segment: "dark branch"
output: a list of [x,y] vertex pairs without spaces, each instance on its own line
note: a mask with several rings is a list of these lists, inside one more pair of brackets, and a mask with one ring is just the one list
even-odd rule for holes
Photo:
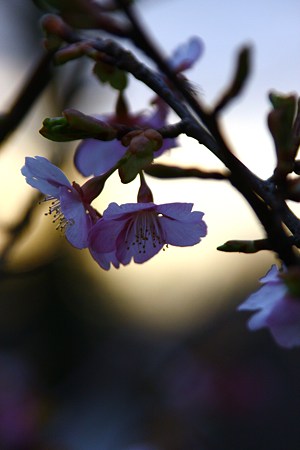
[[223,180],[229,178],[225,174],[218,172],[211,172],[205,171],[195,168],[183,168],[179,167],[160,164],[152,164],[143,170],[148,174],[154,177],[165,179],[184,178],[191,178],[210,179]]

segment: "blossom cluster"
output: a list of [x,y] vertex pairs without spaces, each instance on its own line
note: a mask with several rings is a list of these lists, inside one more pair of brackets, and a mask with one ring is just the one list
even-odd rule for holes
[[274,264],[267,274],[259,280],[264,284],[258,291],[250,295],[246,301],[239,306],[239,311],[257,311],[249,320],[248,325],[250,330],[257,330],[263,328],[268,328],[276,342],[282,347],[291,348],[300,345],[300,279],[298,270],[292,269],[280,271]]
[[88,248],[92,256],[102,268],[109,269],[111,264],[118,268],[120,264],[127,265],[133,258],[136,263],[142,263],[154,256],[166,245],[189,246],[197,244],[206,234],[206,225],[202,218],[203,212],[192,212],[192,203],[174,203],[157,205],[151,201],[125,204],[120,206],[115,203],[111,203],[101,216],[90,204],[91,194],[89,181],[81,186],[75,183],[71,184],[62,171],[44,157],[38,156],[34,158],[27,157],[22,173],[26,178],[27,183],[36,188],[46,195],[46,200],[50,201],[49,214],[53,216],[53,222],[57,223],[57,227],[64,231],[67,239],[73,246],[80,249]]
[[[153,202],[152,193],[147,185],[142,171],[143,167],[167,150],[177,145],[176,140],[172,138],[164,138],[155,130],[165,126],[169,107],[157,97],[154,113],[150,115],[140,114],[132,115],[124,108],[115,115],[100,117],[102,121],[111,126],[121,121],[123,125],[134,126],[137,131],[130,132],[120,140],[112,139],[107,142],[92,138],[83,139],[77,148],[74,159],[75,166],[82,175],[90,178],[81,186],[75,182],[71,183],[60,169],[42,156],[27,157],[22,172],[28,184],[42,192],[50,203],[48,214],[52,216],[57,228],[63,231],[68,241],[78,249],[88,248],[92,256],[102,268],[108,270],[112,265],[117,268],[121,265],[127,265],[132,259],[137,263],[142,263],[153,257],[163,248],[168,245],[181,246],[191,246],[197,244],[206,235],[207,229],[202,212],[192,211],[193,203],[173,203],[157,205]],[[138,195],[138,202],[120,205],[111,202],[102,215],[90,204],[101,192],[106,180],[118,167],[121,180],[130,181],[139,173],[141,180],[141,185]],[[202,49],[200,41],[195,38],[178,48],[170,62],[174,71],[179,72],[190,67],[200,55]]]

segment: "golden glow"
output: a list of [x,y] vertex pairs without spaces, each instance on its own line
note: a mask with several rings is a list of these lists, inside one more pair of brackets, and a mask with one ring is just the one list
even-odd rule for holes
[[[205,212],[204,219],[208,226],[208,234],[198,246],[183,248],[170,247],[142,265],[130,264],[117,270],[113,268],[108,272],[103,271],[90,257],[88,250],[80,251],[70,248],[69,250],[79,262],[84,260],[84,266],[99,282],[99,289],[105,284],[106,289],[111,292],[110,305],[117,315],[140,326],[144,326],[162,330],[178,330],[202,323],[220,308],[224,308],[234,289],[235,284],[241,276],[246,276],[249,270],[249,264],[263,265],[272,260],[270,255],[259,255],[253,256],[236,254],[232,255],[218,252],[215,247],[230,239],[258,238],[262,236],[262,231],[253,214],[239,194],[225,181],[199,180],[158,180],[148,176],[147,181],[153,192],[155,203],[175,202],[194,202],[194,209]],[[26,185],[19,169],[23,164],[25,154],[41,154],[28,132],[24,138],[21,132],[13,138],[1,156],[2,183],[8,194],[1,197],[1,223],[13,222],[23,210],[34,191]],[[47,205],[38,207],[28,233],[12,253],[13,260],[20,267],[33,267],[51,256],[62,239],[49,219],[42,215]],[[221,169],[222,165],[208,150],[186,137],[181,138],[181,148],[173,149],[159,161],[167,163],[188,166],[201,167],[207,170]],[[102,212],[112,200],[121,203],[136,201],[138,181],[123,186],[116,173],[108,182],[102,195],[95,202],[95,206]],[[82,181],[72,169],[68,174],[71,180]],[[257,276],[263,275],[264,269],[257,268]],[[243,137],[234,135],[237,143]]]

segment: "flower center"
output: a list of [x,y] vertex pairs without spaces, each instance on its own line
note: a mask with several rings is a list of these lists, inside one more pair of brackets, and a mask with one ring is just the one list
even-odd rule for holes
[[127,250],[129,250],[131,246],[137,246],[138,253],[146,253],[148,245],[152,245],[153,248],[160,247],[164,245],[165,241],[161,227],[158,220],[158,215],[154,212],[145,211],[141,211],[136,214],[129,223],[126,234],[125,242],[127,245]]

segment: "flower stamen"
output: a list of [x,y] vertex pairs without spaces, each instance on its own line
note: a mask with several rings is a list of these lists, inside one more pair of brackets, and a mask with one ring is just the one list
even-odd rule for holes
[[127,250],[130,250],[130,247],[137,245],[139,254],[145,254],[147,251],[147,246],[152,244],[153,248],[155,248],[165,243],[165,241],[162,235],[162,231],[160,227],[157,219],[158,215],[152,212],[145,213],[145,211],[139,213],[133,218],[132,218],[127,227],[125,242],[127,246]]
[[60,200],[51,196],[48,196],[44,198],[43,202],[50,201],[51,201],[51,204],[48,208],[48,212],[45,213],[45,216],[52,216],[53,218],[52,222],[53,224],[57,224],[55,229],[58,230],[64,234],[65,234],[67,227],[71,226],[74,224],[74,220],[70,219],[67,219],[64,215],[61,209],[61,205]]

